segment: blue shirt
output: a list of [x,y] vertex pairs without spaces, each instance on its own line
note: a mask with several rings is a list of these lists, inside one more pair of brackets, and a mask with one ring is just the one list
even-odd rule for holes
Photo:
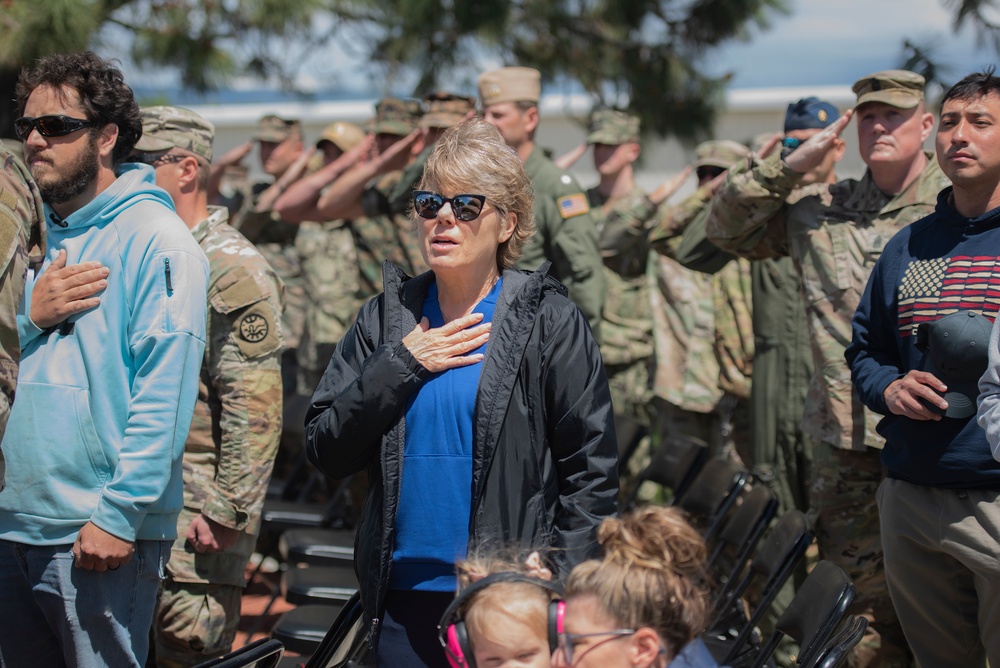
[[[396,589],[430,591],[455,591],[454,563],[467,555],[472,496],[473,417],[482,366],[480,362],[431,375],[408,405],[405,418],[405,444],[390,587]],[[422,310],[432,329],[443,326],[444,319],[439,306],[437,284],[429,286]],[[498,280],[490,292],[472,311],[483,314],[483,323],[491,322],[503,280]],[[469,354],[485,354],[486,344]]]

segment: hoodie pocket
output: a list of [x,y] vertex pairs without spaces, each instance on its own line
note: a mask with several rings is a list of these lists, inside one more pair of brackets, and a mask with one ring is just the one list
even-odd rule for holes
[[17,512],[63,520],[87,520],[95,510],[103,487],[113,470],[99,439],[90,410],[89,391],[82,388],[24,382],[18,384],[16,403],[7,427],[4,452],[7,460],[7,489],[3,495],[8,499],[16,499]]

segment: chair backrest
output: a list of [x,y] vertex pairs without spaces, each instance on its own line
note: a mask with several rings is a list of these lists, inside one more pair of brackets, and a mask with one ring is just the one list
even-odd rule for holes
[[775,631],[756,657],[752,668],[761,668],[771,656],[783,636],[787,636],[799,643],[798,665],[808,665],[816,659],[847,614],[847,609],[854,599],[856,589],[850,577],[839,566],[829,561],[820,561],[809,574],[786,609],[775,623]]
[[707,541],[714,537],[726,516],[739,497],[749,477],[749,473],[730,460],[721,458],[716,458],[707,462],[691,483],[689,488],[676,504],[690,515],[698,526],[702,527],[702,535]]
[[843,621],[835,634],[821,649],[814,661],[805,668],[836,668],[842,665],[847,659],[852,650],[861,642],[868,627],[868,621],[865,617],[859,615],[855,616],[849,616]]
[[339,668],[348,665],[348,662],[357,658],[354,654],[363,646],[367,645],[367,628],[364,622],[363,608],[361,604],[360,594],[356,592],[344,605],[339,615],[319,645],[306,664],[304,668]]
[[[758,484],[746,494],[741,505],[732,513],[719,532],[717,540],[708,562],[708,571],[716,576],[717,581],[733,586],[777,511],[778,502],[773,493],[762,484]],[[730,571],[726,573],[719,573],[720,561],[727,551],[732,555]],[[724,589],[718,593],[719,598],[727,593]]]
[[731,663],[742,651],[754,628],[796,566],[804,556],[814,536],[807,518],[800,510],[792,509],[783,514],[764,537],[749,567],[737,583],[729,589],[726,597],[719,599],[713,612],[712,627],[725,617],[735,602],[739,600],[754,581],[762,582],[760,599],[741,628],[726,658],[722,663]]
[[197,668],[275,668],[281,660],[284,650],[282,643],[276,639],[264,638],[256,641],[216,659],[200,664]]
[[642,483],[647,480],[672,490],[674,505],[683,496],[707,460],[708,449],[707,444],[693,437],[679,436],[670,436],[665,438],[653,453],[650,463],[637,479],[631,494],[623,505],[623,511],[629,509],[634,505],[637,493]]

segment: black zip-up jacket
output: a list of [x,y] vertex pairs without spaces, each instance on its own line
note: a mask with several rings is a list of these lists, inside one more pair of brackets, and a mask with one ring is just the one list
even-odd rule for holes
[[[564,577],[572,566],[597,554],[596,529],[601,520],[617,512],[618,464],[612,407],[603,362],[585,317],[565,295],[565,288],[547,274],[545,266],[538,272],[505,271],[480,378],[473,419],[473,490],[469,549],[550,547],[558,574]],[[420,321],[423,302],[433,275],[429,272],[411,279],[391,263],[384,263],[384,293],[368,302],[338,346],[314,395],[306,420],[309,460],[331,478],[342,478],[368,467],[370,486],[356,539],[355,565],[373,646],[377,639],[391,565],[404,447],[405,405],[430,375],[400,342]]]

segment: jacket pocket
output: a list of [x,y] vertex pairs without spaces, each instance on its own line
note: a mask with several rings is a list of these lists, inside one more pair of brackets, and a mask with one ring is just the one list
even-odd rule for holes
[[89,391],[83,388],[25,382],[18,384],[16,404],[7,427],[4,452],[7,460],[7,489],[4,493],[4,507],[13,511],[54,519],[87,521],[96,509],[101,492],[115,465],[109,461],[98,436],[90,410]]

